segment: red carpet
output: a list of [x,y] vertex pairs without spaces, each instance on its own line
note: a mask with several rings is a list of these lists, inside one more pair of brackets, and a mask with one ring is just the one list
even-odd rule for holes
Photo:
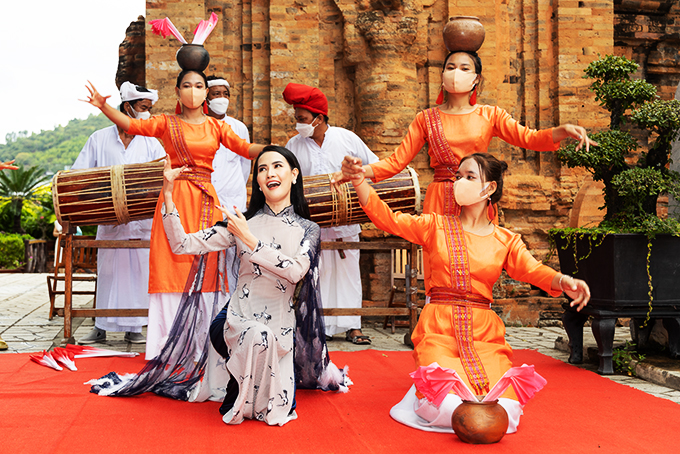
[[77,360],[78,372],[55,371],[31,362],[28,355],[0,354],[0,402],[1,428],[0,453],[123,453],[328,453],[357,454],[372,453],[489,452],[518,453],[680,453],[680,405],[654,397],[532,351],[516,350],[516,364],[535,364],[537,370],[549,383],[526,407],[517,433],[507,436],[497,445],[476,446],[463,444],[453,435],[421,432],[396,423],[388,415],[390,407],[401,399],[411,384],[408,374],[414,368],[410,352],[382,352],[369,350],[351,353],[332,352],[332,358],[337,365],[350,365],[350,375],[355,383],[348,394],[298,391],[298,419],[282,427],[270,427],[258,421],[247,421],[239,426],[227,426],[222,422],[215,402],[195,404],[179,402],[149,394],[133,398],[107,398],[90,394],[83,382],[113,370],[120,372],[137,372],[144,361],[139,358],[93,358]]

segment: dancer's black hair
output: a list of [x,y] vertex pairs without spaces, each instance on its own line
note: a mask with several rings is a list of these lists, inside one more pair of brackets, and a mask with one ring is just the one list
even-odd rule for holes
[[491,196],[489,199],[490,203],[495,204],[500,200],[503,194],[503,177],[508,168],[507,162],[499,160],[489,153],[475,153],[464,157],[460,162],[459,166],[465,161],[469,159],[475,160],[479,166],[482,173],[483,181],[488,182],[495,181],[497,185],[496,191]]
[[475,69],[475,74],[482,75],[482,63],[481,59],[478,54],[474,51],[461,51],[455,50],[450,52],[444,60],[444,64],[442,68],[442,72],[445,70],[447,62],[452,55],[458,53],[464,53],[468,55],[473,61]]
[[310,213],[307,201],[304,195],[304,189],[302,173],[299,162],[293,153],[285,147],[274,145],[267,145],[258,155],[253,165],[252,188],[251,196],[248,208],[244,215],[248,219],[254,216],[264,206],[266,202],[264,194],[260,189],[257,179],[257,170],[260,157],[267,152],[276,152],[284,157],[292,169],[298,169],[299,172],[296,183],[291,185],[291,191],[290,198],[295,212],[300,216],[306,219],[311,219]]
[[206,90],[207,88],[207,78],[205,74],[201,71],[191,70],[184,70],[179,73],[179,74],[177,78],[176,85],[177,88],[180,88],[182,81],[186,75],[193,72],[199,74],[203,79],[205,86]]

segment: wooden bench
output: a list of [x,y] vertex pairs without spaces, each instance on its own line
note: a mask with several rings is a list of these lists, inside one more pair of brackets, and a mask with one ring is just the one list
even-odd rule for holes
[[[74,252],[82,248],[150,248],[150,241],[136,240],[96,240],[89,237],[80,237],[73,235],[72,228],[67,221],[63,223],[64,236],[63,247],[64,276],[65,288],[64,293],[65,299],[64,308],[58,310],[57,315],[64,315],[64,343],[74,343],[72,328],[72,321],[74,317],[131,317],[148,316],[148,309],[76,309],[72,307],[72,296],[80,293],[72,291],[73,282],[78,279],[73,274],[75,257]],[[418,307],[416,302],[417,292],[417,276],[409,270],[414,269],[413,263],[417,254],[418,246],[404,240],[390,241],[386,240],[371,242],[321,242],[321,249],[332,250],[357,249],[366,250],[382,250],[407,249],[407,266],[410,283],[407,287],[406,298],[406,307],[376,307],[374,302],[366,300],[363,305],[374,307],[351,308],[328,308],[323,310],[324,315],[333,316],[407,316],[409,320],[409,337],[416,325],[418,314]]]
[[[92,248],[80,247],[75,247],[72,252],[72,256],[70,266],[71,281],[86,282],[95,282],[94,290],[70,290],[70,295],[93,295],[96,308],[97,266],[97,250]],[[54,316],[64,316],[64,308],[57,308],[55,304],[56,297],[59,295],[66,295],[66,286],[64,283],[64,290],[59,290],[59,282],[66,282],[66,263],[64,260],[64,244],[66,240],[66,235],[62,234],[57,237],[55,252],[56,256],[55,261],[55,266],[53,274],[46,276],[47,280],[48,293],[50,304],[48,319],[52,320]],[[86,239],[93,239],[96,237],[80,237]]]

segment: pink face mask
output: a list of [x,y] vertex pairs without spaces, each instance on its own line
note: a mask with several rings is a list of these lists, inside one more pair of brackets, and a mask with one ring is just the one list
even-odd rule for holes
[[490,196],[487,194],[481,195],[489,186],[489,182],[483,188],[480,181],[472,181],[465,178],[460,178],[454,184],[454,197],[459,206],[471,206],[486,199]]
[[442,80],[445,91],[452,93],[469,93],[474,87],[477,74],[471,71],[463,71],[457,68],[456,69],[445,71],[442,76]]
[[194,109],[200,107],[206,98],[206,90],[194,87],[185,87],[179,89],[179,95],[181,103],[186,107]]

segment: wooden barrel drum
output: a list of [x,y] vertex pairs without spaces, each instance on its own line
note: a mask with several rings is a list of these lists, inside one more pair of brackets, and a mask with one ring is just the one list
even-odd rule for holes
[[[54,176],[52,184],[53,199],[56,215],[59,222],[69,221],[72,225],[95,225],[122,224],[135,220],[152,218],[163,184],[163,162],[151,162],[77,170],[61,171]],[[351,184],[344,184],[340,193],[333,191],[330,185],[330,175],[319,175],[304,178],[305,194],[309,204],[312,220],[322,227],[329,227],[370,222],[361,207]],[[421,212],[421,196],[417,173],[408,167],[392,178],[376,183],[369,182],[381,198],[395,211],[416,214]]]
[[73,225],[94,225],[123,224],[131,221],[152,218],[154,214],[157,201],[161,192],[163,181],[163,162],[148,162],[150,163],[132,164],[76,170],[60,171],[53,177],[52,185],[53,201],[56,215],[59,222],[69,221]]
[[[329,227],[370,222],[360,205],[354,189],[351,183],[344,184],[340,193],[333,191],[330,185],[331,175],[317,175],[304,178],[304,190],[309,206],[312,220],[322,227]],[[399,211],[410,214],[421,214],[421,198],[419,182],[417,174],[412,168],[408,167],[395,176],[377,183],[373,183],[367,179],[368,183],[374,188],[382,200],[388,204],[393,211]]]

